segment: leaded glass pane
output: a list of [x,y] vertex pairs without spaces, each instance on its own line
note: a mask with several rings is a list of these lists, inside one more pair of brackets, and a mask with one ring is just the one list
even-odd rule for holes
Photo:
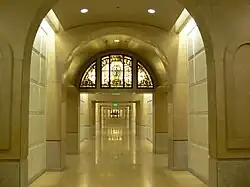
[[153,88],[153,83],[150,75],[144,66],[138,62],[137,63],[138,74],[137,87],[140,88]]
[[124,87],[127,88],[132,88],[132,58],[127,56],[124,56]]
[[116,88],[123,87],[123,56],[121,55],[110,55],[110,85],[112,88]]
[[103,57],[101,60],[101,87],[106,88],[110,87],[109,86],[109,81],[110,83],[109,79],[110,75],[109,69],[110,65],[110,61],[109,56],[105,56],[107,57]]
[[80,86],[82,88],[96,88],[96,62],[92,63],[94,64],[91,64],[89,68],[87,69],[82,78]]

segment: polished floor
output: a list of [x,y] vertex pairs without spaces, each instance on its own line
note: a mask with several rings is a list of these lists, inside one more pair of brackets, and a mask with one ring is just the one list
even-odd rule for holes
[[145,140],[136,139],[134,135],[129,133],[125,129],[119,128],[109,128],[98,134],[95,139],[86,141],[83,142],[81,146],[81,155],[67,156],[67,168],[62,172],[47,172],[34,182],[30,187],[208,187],[188,172],[169,171],[167,168],[167,155],[156,155],[152,154],[152,147],[151,143]]

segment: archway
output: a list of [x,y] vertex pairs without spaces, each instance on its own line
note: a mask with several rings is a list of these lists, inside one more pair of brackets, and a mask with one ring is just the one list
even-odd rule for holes
[[[29,58],[28,55],[29,57],[29,53],[27,52],[25,52],[25,57]],[[31,32],[28,36],[28,40],[26,41],[32,42],[29,40],[29,36],[30,38],[32,36]],[[26,47],[29,48],[27,47],[32,45],[28,44],[27,44]],[[27,73],[23,72],[23,75]],[[26,59],[23,61],[26,62]],[[35,26],[35,22],[33,22],[34,24]],[[40,10],[41,10],[41,9],[40,8]],[[33,24],[32,23],[32,25],[33,25]]]
[[[237,163],[243,164],[238,158],[249,158],[249,148],[247,145],[249,137],[244,134],[244,125],[236,125],[237,121],[229,126],[227,122],[228,117],[226,112],[236,110],[232,107],[225,104],[225,93],[229,93],[224,89],[231,83],[223,75],[228,75],[234,67],[231,65],[236,62],[229,57],[237,53],[241,57],[247,58],[247,51],[238,51],[239,47],[238,43],[248,45],[247,41],[249,37],[248,30],[250,24],[238,24],[249,16],[249,12],[246,8],[246,2],[241,1],[236,3],[230,2],[228,6],[225,2],[221,2],[215,5],[213,2],[182,1],[183,5],[187,8],[194,17],[202,34],[206,50],[208,70],[209,112],[209,126],[211,157],[213,157],[211,164],[211,168],[218,172],[218,166],[223,167],[220,163],[228,163],[226,162],[217,160],[217,158],[224,159],[231,158],[237,160]],[[6,29],[2,29],[0,33],[9,43],[13,50],[14,54],[13,60],[14,64],[13,88],[16,88],[12,95],[8,95],[13,99],[12,108],[16,108],[12,112],[12,125],[6,121],[7,126],[14,126],[11,136],[7,138],[13,145],[9,151],[2,153],[2,158],[24,160],[27,155],[27,140],[24,138],[27,137],[28,117],[28,88],[31,50],[36,30],[42,19],[56,1],[39,1],[33,2],[28,0],[24,3],[20,2],[11,5],[12,2],[4,2],[2,6],[0,22]],[[234,49],[234,45],[238,47],[233,52],[227,51],[229,58],[223,59],[225,50],[228,46],[231,42],[230,49]],[[234,128],[241,130],[239,137],[234,137],[233,132]],[[218,175],[216,171],[214,185],[221,184],[217,180]],[[224,72],[224,66],[228,61],[229,63],[226,70]],[[229,94],[226,98],[229,100],[234,97]],[[230,179],[231,174],[225,178],[234,184]],[[231,137],[233,141],[228,142],[227,136]],[[19,21],[20,24],[14,26],[15,21]],[[21,30],[18,35],[14,34],[17,30]],[[246,117],[246,114],[236,114],[240,116]],[[17,140],[21,139],[21,143],[15,144]],[[6,89],[10,91],[10,88],[4,86],[4,90]],[[243,78],[235,75],[235,77],[243,80]],[[225,130],[230,127],[230,133]],[[21,106],[18,109],[13,106]],[[26,11],[28,7],[31,11]],[[224,12],[223,17],[220,12]],[[243,40],[239,40],[243,35]],[[247,91],[243,90],[244,94]],[[244,78],[248,76],[244,75]]]
[[[159,152],[158,143],[153,139],[155,131],[154,126],[162,126],[164,120],[160,120],[159,110],[153,111],[153,105],[156,99],[159,104],[166,98],[163,95],[163,90],[158,87],[164,83],[159,73],[150,67],[150,62],[148,62],[143,58],[128,50],[117,49],[115,50],[108,50],[98,53],[91,58],[85,61],[85,57],[83,57],[82,64],[78,65],[79,69],[73,69],[74,73],[69,74],[74,76],[68,88],[69,94],[67,101],[72,109],[68,109],[68,120],[74,115],[77,120],[76,114],[79,113],[78,110],[79,99],[73,99],[72,94],[75,94],[74,98],[79,98],[79,93],[83,92],[85,94],[80,96],[80,108],[88,108],[89,111],[81,112],[81,116],[86,118],[85,122],[80,123],[81,129],[79,127],[79,121],[69,120],[66,127],[71,130],[67,131],[70,137],[75,136],[75,141],[69,141],[72,143],[68,145],[70,149],[74,147],[76,151],[68,151],[71,153],[75,153],[79,152],[78,136],[82,134],[86,136],[81,139],[88,138],[95,132],[95,124],[93,118],[94,117],[93,113],[94,103],[102,105],[102,101],[108,103],[116,102],[127,103],[132,113],[136,112],[140,123],[132,128],[137,130],[137,135],[151,141],[155,152]],[[112,80],[111,80],[111,65],[112,59],[119,64],[119,69],[122,69],[121,77],[115,79],[121,84],[115,85],[111,85]],[[105,61],[108,65],[107,83],[100,81],[104,73],[101,67]],[[153,114],[158,119],[157,123],[153,123]],[[81,132],[79,132],[83,127],[90,135]],[[167,125],[163,132],[162,130],[161,134],[166,134]],[[105,117],[107,117],[109,121],[113,121],[110,115]],[[130,117],[135,119],[135,114]],[[157,94],[152,93],[158,90]],[[159,100],[159,93],[162,95]],[[68,71],[73,71],[69,67]],[[75,63],[73,59],[71,63]],[[137,108],[133,106],[137,104]],[[166,149],[161,153],[166,152]],[[165,141],[167,144],[167,137]],[[125,84],[125,80],[128,82]],[[125,67],[125,62],[127,63]]]

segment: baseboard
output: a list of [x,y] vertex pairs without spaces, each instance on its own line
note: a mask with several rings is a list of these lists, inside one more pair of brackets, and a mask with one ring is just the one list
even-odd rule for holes
[[35,175],[30,179],[29,178],[28,184],[30,185],[31,184],[41,176],[47,171],[45,170],[44,170],[40,172]]
[[206,179],[202,176],[198,174],[193,170],[190,168],[188,168],[188,171],[194,175],[196,177],[206,184],[208,185],[209,181],[210,180]]

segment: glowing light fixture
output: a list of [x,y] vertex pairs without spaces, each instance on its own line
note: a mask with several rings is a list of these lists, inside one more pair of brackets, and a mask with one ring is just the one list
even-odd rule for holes
[[121,41],[119,39],[115,39],[114,41],[115,43],[119,43]]
[[83,8],[82,10],[81,8],[81,13],[87,13],[88,11],[88,9],[87,8]]
[[148,13],[153,14],[156,12],[154,9],[148,9]]

